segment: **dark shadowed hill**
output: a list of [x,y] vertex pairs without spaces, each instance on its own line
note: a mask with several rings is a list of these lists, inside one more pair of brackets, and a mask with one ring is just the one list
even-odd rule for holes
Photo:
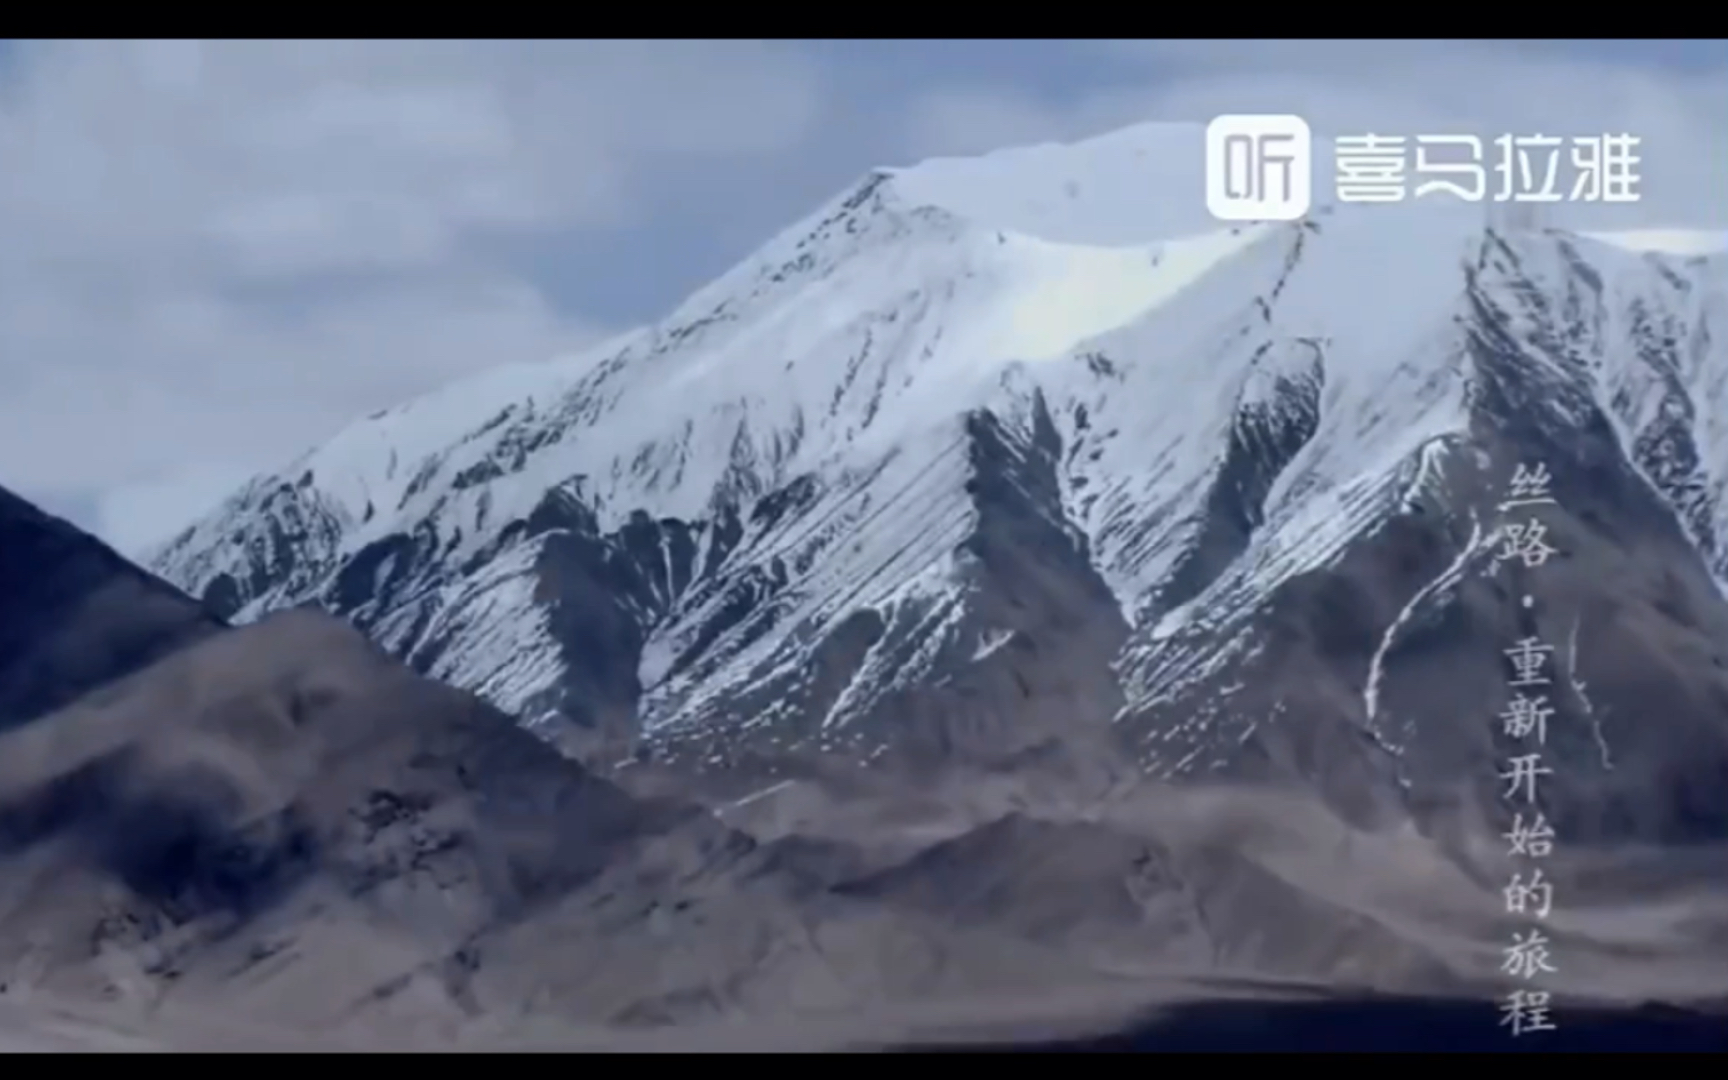
[[142,668],[174,650],[216,632],[223,624],[190,598],[134,566],[104,544],[0,488],[0,730],[13,727],[67,703],[98,686]]
[[520,918],[594,877],[639,837],[673,827],[687,816],[675,808],[640,802],[562,758],[486,705],[410,674],[335,619],[296,611],[188,647],[100,693],[0,738],[0,967],[35,987],[80,996],[268,993],[254,1014],[294,1016],[351,1008],[403,976],[443,961],[483,928]]
[[1036,1041],[912,1047],[914,1051],[1083,1053],[1194,1052],[1438,1052],[1493,1053],[1521,1052],[1728,1053],[1728,1009],[1711,1012],[1656,1006],[1612,1008],[1590,1006],[1555,1012],[1552,1030],[1511,1035],[1508,1028],[1497,1023],[1491,1006],[1475,1000],[1390,998],[1305,1001],[1212,1001],[1176,1006],[1112,1033],[1077,1038]]
[[0,982],[8,988],[150,1001],[174,992],[236,998],[267,991],[255,1014],[307,1017],[352,1008],[408,972],[446,962],[474,932],[516,919],[593,878],[638,838],[701,820],[675,806],[635,799],[562,757],[477,698],[415,676],[342,622],[314,612],[288,612],[240,630],[227,629],[193,602],[71,526],[0,491],[0,872]]

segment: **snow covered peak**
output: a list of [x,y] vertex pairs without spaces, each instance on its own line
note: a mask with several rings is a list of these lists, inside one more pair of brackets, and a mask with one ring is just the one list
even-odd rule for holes
[[[416,460],[461,440],[511,407],[526,408],[558,400],[617,358],[664,352],[668,343],[793,303],[802,308],[859,285],[857,273],[829,281],[839,267],[874,257],[877,290],[905,277],[901,271],[936,247],[957,251],[960,274],[1002,273],[1006,287],[999,317],[974,347],[997,362],[1054,357],[1090,337],[1126,323],[1261,234],[1259,227],[1222,228],[1205,213],[1200,174],[1202,127],[1151,122],[1085,141],[1006,150],[969,158],[937,158],[903,169],[878,169],[780,233],[729,272],[689,297],[658,325],[633,330],[569,356],[484,371],[358,421],[297,464],[332,479],[348,473],[352,483],[321,484],[355,518],[364,517],[379,481],[353,475],[361,461]],[[681,387],[711,371],[713,364],[686,366],[671,382]]]
[[[986,227],[906,197],[899,179],[877,172],[776,237],[731,271],[693,295],[664,320],[566,358],[490,370],[356,422],[282,471],[294,483],[309,477],[308,493],[357,547],[397,529],[447,494],[449,485],[497,467],[523,476],[523,484],[489,489],[491,513],[526,514],[545,489],[573,476],[586,477],[606,521],[635,508],[686,519],[699,518],[736,463],[751,461],[749,484],[771,487],[797,472],[876,453],[952,417],[956,403],[986,397],[1005,364],[1056,359],[1091,338],[1130,323],[1263,234],[1260,227],[1217,228],[1161,243],[1108,247],[1061,243]],[[678,410],[642,407],[669,395],[680,403]]]
[[981,226],[1057,242],[1103,246],[1137,245],[1204,232],[1217,226],[1207,214],[1203,188],[1204,127],[1197,123],[1143,123],[1071,144],[1047,144],[1001,150],[973,157],[932,159],[904,169],[886,170],[899,196],[910,204],[936,207]]
[[[345,614],[420,667],[525,715],[615,715],[637,731],[774,729],[777,718],[828,734],[980,665],[1018,664],[1047,617],[1085,630],[1111,665],[1049,651],[1052,718],[1158,700],[1221,656],[1222,617],[1249,618],[1281,584],[1320,567],[1416,501],[1409,496],[1473,435],[1486,382],[1515,383],[1556,431],[1603,415],[1718,573],[1728,569],[1728,429],[1728,370],[1717,344],[1728,292],[1719,262],[1639,253],[1625,240],[1496,227],[1483,207],[1459,203],[1321,207],[1306,222],[1221,228],[1203,216],[1198,126],[1144,125],[1098,139],[878,171],[793,225],[659,322],[567,359],[491,372],[360,422],[273,476],[261,478],[170,545],[153,563],[167,578],[243,617],[312,600]],[[1010,680],[1012,706],[967,692],[980,732],[1038,691]]]

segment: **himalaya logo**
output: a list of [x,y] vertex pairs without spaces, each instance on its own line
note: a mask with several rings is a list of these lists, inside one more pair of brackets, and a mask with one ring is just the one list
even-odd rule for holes
[[[1398,203],[1437,196],[1470,202],[1533,204],[1568,202],[1633,203],[1640,201],[1642,138],[1625,132],[1570,136],[1503,134],[1490,138],[1466,133],[1394,135],[1372,133],[1337,137],[1331,144],[1336,200],[1342,203]],[[1294,115],[1228,115],[1213,119],[1206,132],[1206,188],[1208,211],[1224,221],[1288,221],[1304,216],[1312,206],[1313,139],[1307,122]]]
[[1294,115],[1228,115],[1215,118],[1206,130],[1206,193],[1208,210],[1217,218],[1228,221],[1285,221],[1300,218],[1310,210],[1312,199],[1312,136],[1306,121]]

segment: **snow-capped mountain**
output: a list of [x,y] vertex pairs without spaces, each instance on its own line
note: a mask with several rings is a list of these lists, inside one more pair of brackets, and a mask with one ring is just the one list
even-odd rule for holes
[[[874,173],[654,324],[564,361],[494,371],[361,421],[277,473],[257,478],[151,560],[158,573],[240,619],[307,602],[337,610],[427,673],[478,693],[533,724],[720,766],[825,749],[849,758],[1007,756],[1054,738],[1102,737],[1160,776],[1269,766],[1311,774],[1338,769],[1339,751],[1277,733],[1288,712],[1316,713],[1402,795],[1456,779],[1483,746],[1447,743],[1433,770],[1398,764],[1423,740],[1420,639],[1470,617],[1480,729],[1491,728],[1499,639],[1550,608],[1508,596],[1495,492],[1521,460],[1550,469],[1572,567],[1582,619],[1604,580],[1651,552],[1686,606],[1687,647],[1716,648],[1728,521],[1728,259],[1647,252],[1616,238],[1498,229],[1470,204],[1324,208],[1302,223],[1216,229],[1197,219],[1183,163],[1200,161],[1197,132],[1147,125],[1096,140]],[[1724,768],[1727,740],[1712,681],[1686,721],[1712,751],[1687,767]]]

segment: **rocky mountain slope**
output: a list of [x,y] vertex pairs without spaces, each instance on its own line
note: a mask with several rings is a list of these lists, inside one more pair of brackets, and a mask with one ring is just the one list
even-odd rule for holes
[[[1096,1025],[1153,1001],[1280,997],[1368,987],[1486,994],[1496,964],[1494,887],[1461,868],[1442,838],[1354,828],[1303,787],[1150,785],[1063,809],[1027,776],[1072,794],[1053,767],[946,778],[955,788],[916,789],[885,773],[874,789],[823,777],[791,782],[802,816],[749,799],[713,815],[680,800],[639,797],[592,773],[467,694],[416,676],[335,618],[303,609],[185,637],[185,622],[169,619],[136,639],[160,658],[0,734],[0,1042],[204,1048],[324,1046],[605,1046],[631,1031],[745,1048],[879,1045],[975,1027],[1001,1033]],[[1699,847],[1686,859],[1662,848],[1555,864],[1594,903],[1558,917],[1577,996],[1618,998],[1719,996],[1728,906],[1720,847]],[[19,507],[42,539],[31,555],[45,567],[107,565],[135,588],[138,614],[198,608],[70,527]],[[5,593],[0,612],[21,637],[65,626],[63,592]]]
[[723,843],[728,831],[699,811],[632,798],[582,770],[476,699],[412,675],[338,620],[314,612],[288,612],[238,630],[226,630],[191,601],[74,529],[2,492],[9,587],[0,601],[8,673],[56,675],[56,692],[86,691],[56,710],[23,712],[0,740],[0,981],[10,989],[89,998],[112,994],[146,1003],[169,992],[233,1004],[254,993],[267,995],[269,1011],[298,1017],[356,1009],[404,974],[447,959],[480,930],[517,919],[595,878],[642,838],[676,833],[696,843]]
[[[1161,777],[1299,778],[1356,821],[1457,816],[1494,799],[1495,716],[1509,701],[1502,650],[1532,635],[1559,650],[1553,813],[1581,840],[1728,837],[1728,606],[1724,608],[1728,262],[1632,250],[1622,239],[1489,227],[1474,205],[1325,206],[1304,222],[1180,235],[1182,199],[1132,180],[1190,150],[1188,131],[1151,125],[1095,140],[874,173],[653,325],[566,361],[502,370],[361,421],[276,474],[260,477],[154,557],[161,574],[237,620],[310,601],[342,615],[422,672],[476,692],[594,762],[636,759],[765,781],[827,766],[1010,768],[1050,753],[1098,763],[1106,787],[1125,770]],[[1537,570],[1500,557],[1515,534],[1497,507],[1519,465],[1552,477],[1551,562]]]
[[[1012,872],[1014,848],[1036,863],[1052,841],[1043,825],[1005,822],[907,856],[830,836],[754,838],[683,802],[637,798],[583,769],[473,697],[413,675],[343,623],[315,611],[282,612],[236,630],[213,623],[191,602],[70,527],[4,494],[14,537],[7,565],[19,580],[55,586],[7,591],[0,609],[16,642],[47,641],[71,656],[99,655],[117,626],[132,655],[157,659],[88,675],[87,693],[0,733],[0,996],[9,1010],[34,1000],[117,1004],[141,1016],[194,1008],[278,1032],[313,1030],[370,1039],[539,1020],[636,1029],[742,1017],[786,1021],[1007,988],[1033,995],[1100,979],[1100,956],[1067,946],[1068,936],[1135,946],[1155,965],[1181,958],[1193,921],[1139,920],[1140,904],[1189,912],[1174,871],[1160,870],[1125,904],[1044,910],[1053,881],[1011,874],[992,917],[930,908],[924,884],[986,860]],[[1145,840],[1101,830],[1093,854],[1060,874],[1060,882],[1109,884],[1155,856]],[[1277,949],[1257,948],[1247,966],[1293,969]]]

